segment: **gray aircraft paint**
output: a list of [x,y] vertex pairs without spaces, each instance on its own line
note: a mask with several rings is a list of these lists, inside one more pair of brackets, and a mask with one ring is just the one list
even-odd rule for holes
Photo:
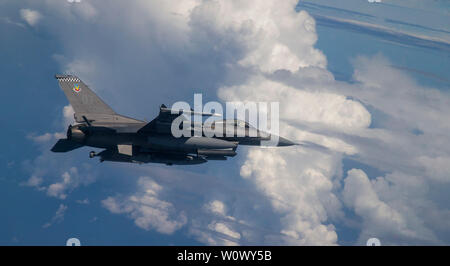
[[[201,136],[176,138],[172,136],[170,128],[173,120],[182,114],[174,114],[165,105],[161,105],[159,115],[149,123],[118,114],[102,100],[82,81],[78,77],[71,75],[55,75],[61,88],[75,111],[74,118],[78,124],[69,126],[66,139],[60,139],[51,150],[55,152],[67,152],[85,146],[106,149],[99,153],[91,152],[90,157],[100,157],[100,162],[109,161],[133,163],[156,163],[190,165],[205,163],[209,160],[225,160],[229,157],[235,156],[238,145],[260,145],[261,141],[267,140],[271,134],[258,131],[255,137],[251,137],[247,134],[243,137],[211,137]],[[296,144],[280,136],[278,146],[290,146]],[[241,123],[235,122],[235,126]]]

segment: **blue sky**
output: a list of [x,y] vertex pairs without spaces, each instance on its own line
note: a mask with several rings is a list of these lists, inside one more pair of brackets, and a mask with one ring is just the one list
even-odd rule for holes
[[[276,245],[363,245],[368,236],[379,237],[384,244],[448,244],[450,240],[449,180],[450,144],[448,132],[450,30],[448,16],[450,7],[446,1],[386,1],[371,3],[362,0],[286,2],[271,10],[277,1],[263,1],[251,4],[193,1],[176,4],[163,1],[148,3],[144,1],[110,1],[103,9],[101,1],[86,1],[70,4],[64,1],[0,1],[0,72],[2,124],[0,162],[1,202],[0,245],[63,245],[69,237],[78,237],[84,245],[253,245],[257,244]],[[194,92],[203,93],[204,100],[265,100],[266,95],[280,102],[283,134],[294,140],[325,146],[325,150],[312,146],[279,151],[239,148],[239,155],[230,160],[195,166],[130,165],[103,163],[88,158],[89,147],[66,154],[53,154],[48,151],[56,140],[55,133],[64,132],[71,118],[62,111],[68,104],[53,75],[68,71],[79,76],[119,113],[147,120],[154,118],[161,103],[171,104],[179,100],[192,101]]]

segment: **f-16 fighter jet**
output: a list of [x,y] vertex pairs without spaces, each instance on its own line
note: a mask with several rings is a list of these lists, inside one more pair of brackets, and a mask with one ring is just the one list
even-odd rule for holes
[[[143,121],[131,118],[118,114],[102,100],[77,77],[73,75],[55,75],[61,88],[75,111],[74,117],[77,124],[68,126],[67,138],[59,140],[50,151],[57,152],[68,152],[81,147],[87,146],[104,149],[98,153],[92,151],[88,154],[91,158],[99,157],[101,162],[106,161],[136,163],[161,163],[169,165],[192,165],[204,163],[210,160],[225,160],[229,157],[235,156],[238,145],[260,145],[262,141],[267,141],[272,136],[268,133],[259,130],[240,120],[217,120],[210,125],[209,129],[221,128],[227,133],[231,130],[236,133],[238,128],[243,134],[223,134],[219,136],[208,137],[203,133],[192,136],[174,137],[171,130],[174,120],[182,115],[216,116],[211,113],[197,113],[192,110],[173,110],[161,104],[159,115],[150,122]],[[295,144],[287,139],[278,137],[277,146],[290,146]],[[253,130],[257,134],[248,134]],[[202,124],[200,130],[204,129]]]

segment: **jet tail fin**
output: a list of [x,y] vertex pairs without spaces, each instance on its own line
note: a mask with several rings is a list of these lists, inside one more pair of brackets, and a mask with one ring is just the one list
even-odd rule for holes
[[55,144],[51,150],[52,152],[56,152],[59,153],[71,151],[73,150],[81,147],[85,145],[66,139],[59,139],[57,143]]
[[80,123],[84,123],[88,125],[102,123],[145,123],[139,120],[120,115],[118,114],[99,97],[82,81],[77,76],[71,75],[57,75],[54,76],[58,81],[61,88],[69,101],[75,112],[74,117],[76,122]]
[[92,114],[101,114],[114,115],[117,113],[104,102],[82,81],[76,76],[72,75],[55,75],[55,77],[58,81],[60,86],[73,108],[75,113]]

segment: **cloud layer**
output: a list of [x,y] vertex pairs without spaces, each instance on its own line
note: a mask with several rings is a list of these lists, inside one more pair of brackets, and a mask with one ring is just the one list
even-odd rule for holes
[[158,197],[163,188],[151,179],[146,177],[141,177],[137,182],[139,189],[137,193],[126,198],[109,197],[102,201],[103,206],[113,213],[119,214],[122,213],[127,214],[134,220],[136,225],[146,230],[153,229],[161,233],[170,234],[183,226],[186,222],[186,216],[182,213],[173,218],[173,205],[169,202],[161,200]]
[[[205,166],[201,175],[187,168],[168,168],[156,166],[137,170],[132,166],[125,166],[126,172],[139,176],[136,190],[124,195],[109,195],[101,204],[112,213],[126,215],[140,228],[171,234],[186,226],[190,235],[203,243],[214,245],[260,244],[333,245],[340,242],[336,226],[359,230],[358,243],[365,243],[368,237],[378,236],[384,244],[441,244],[450,241],[448,199],[445,192],[449,185],[450,139],[448,135],[450,97],[447,93],[418,85],[412,78],[396,68],[383,56],[359,57],[354,60],[354,83],[338,82],[327,69],[326,56],[314,47],[317,37],[314,19],[304,11],[295,12],[296,1],[185,1],[181,4],[162,1],[108,2],[107,6],[100,1],[72,4],[47,0],[46,10],[55,16],[41,19],[47,29],[60,39],[65,54],[54,56],[64,70],[76,73],[122,112],[144,118],[157,111],[146,106],[156,106],[163,102],[190,99],[199,89],[210,99],[249,101],[280,101],[280,134],[299,142],[310,143],[315,145],[276,149],[240,149],[243,161],[227,161],[226,165]],[[45,153],[28,164],[32,174],[26,184],[46,191],[49,196],[66,199],[71,190],[96,180],[88,165],[69,162]],[[29,137],[40,143],[54,140],[54,133]],[[71,39],[75,34],[88,41],[81,47]],[[345,165],[343,158],[357,161],[357,165]],[[382,174],[370,175],[372,167]],[[240,169],[235,175],[229,164]],[[68,118],[71,112],[67,106],[65,112]],[[343,167],[354,168],[344,173]]]

